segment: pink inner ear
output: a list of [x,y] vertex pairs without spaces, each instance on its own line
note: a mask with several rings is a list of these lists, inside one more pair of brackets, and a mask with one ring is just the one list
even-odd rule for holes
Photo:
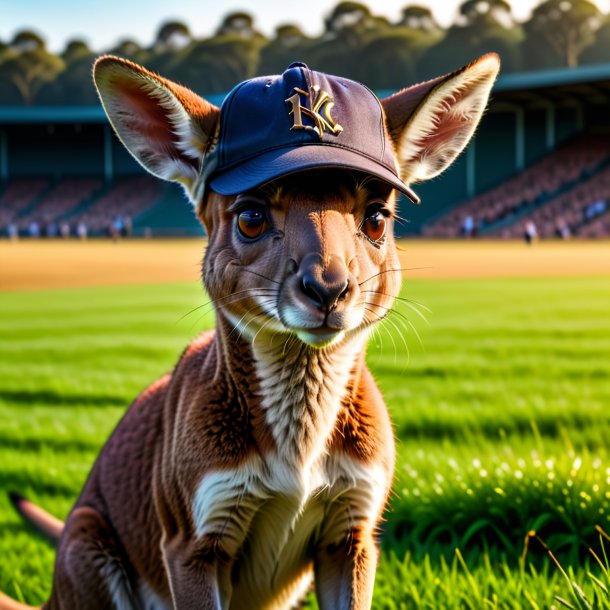
[[436,102],[431,123],[423,128],[424,132],[414,142],[423,152],[423,156],[432,157],[442,153],[442,149],[452,144],[459,143],[463,140],[465,133],[472,125],[473,118],[470,111],[472,106],[465,101],[469,93],[469,89],[465,87],[457,91],[452,91],[450,95]]
[[172,132],[173,127],[170,117],[170,112],[162,106],[158,99],[152,96],[138,85],[131,82],[124,81],[116,89],[119,98],[118,105],[121,109],[120,118],[123,128],[145,140],[149,148],[161,154],[190,163],[194,166],[194,161],[185,157],[181,153],[176,144],[176,135]]

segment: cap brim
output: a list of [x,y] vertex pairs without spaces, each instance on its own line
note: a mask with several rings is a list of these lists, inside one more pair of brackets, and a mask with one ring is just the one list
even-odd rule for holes
[[310,144],[296,147],[273,150],[248,160],[213,176],[209,184],[212,189],[222,195],[235,195],[256,187],[278,178],[306,170],[328,168],[344,168],[368,173],[386,182],[407,196],[413,203],[420,204],[420,198],[387,167],[354,151],[326,144],[322,145]]

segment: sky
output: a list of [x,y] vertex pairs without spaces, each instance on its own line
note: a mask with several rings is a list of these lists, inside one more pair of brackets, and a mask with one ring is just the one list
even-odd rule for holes
[[[227,13],[237,10],[247,11],[254,16],[259,30],[268,35],[273,33],[276,26],[285,23],[298,23],[307,34],[317,35],[322,32],[324,18],[340,0],[333,0],[145,0],[0,0],[0,41],[8,43],[19,30],[27,28],[36,31],[47,41],[47,46],[54,52],[62,51],[67,41],[77,38],[86,40],[94,51],[103,51],[112,48],[119,40],[129,37],[146,46],[152,43],[161,24],[169,20],[178,20],[187,24],[195,37],[210,36]],[[453,22],[458,7],[464,0],[379,0],[375,1],[359,0],[371,7],[373,12],[397,20],[404,5],[420,4],[429,5],[441,25],[446,26]],[[539,0],[509,0],[517,20],[524,20]],[[610,0],[594,0],[604,13],[610,13]]]

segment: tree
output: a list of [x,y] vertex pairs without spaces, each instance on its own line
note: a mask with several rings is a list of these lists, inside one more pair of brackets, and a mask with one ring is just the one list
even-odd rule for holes
[[593,44],[585,49],[581,54],[579,58],[579,64],[606,63],[610,63],[610,18],[606,17],[602,26],[597,30]]
[[337,5],[325,20],[325,27],[327,32],[337,34],[347,30],[354,31],[363,28],[367,28],[370,22],[371,13],[368,7],[361,3],[345,1]]
[[74,40],[69,42],[61,56],[66,65],[65,69],[53,80],[43,85],[35,99],[36,104],[45,105],[66,105],[95,104],[98,100],[91,76],[93,64],[97,56],[84,41]]
[[191,33],[187,25],[181,22],[175,21],[170,21],[163,24],[159,29],[154,46],[156,51],[163,51],[168,49],[176,50],[186,47],[192,40]]
[[420,31],[430,33],[440,33],[441,29],[434,17],[431,10],[427,7],[419,5],[409,5],[402,9],[402,17],[398,24],[406,27],[412,30]]
[[597,6],[588,0],[547,0],[533,10],[531,18],[525,25],[527,41],[530,48],[547,45],[559,59],[562,66],[577,67],[579,57],[583,50],[594,42],[595,33],[602,23],[602,16]]
[[52,81],[65,69],[65,63],[63,59],[47,51],[44,41],[37,34],[27,31],[18,33],[11,44],[16,51],[15,55],[11,56],[0,64],[0,80],[10,83],[11,87],[17,90],[21,102],[27,105],[32,105],[35,97],[44,84]]
[[362,51],[366,45],[379,36],[389,31],[391,26],[387,19],[374,16],[366,6],[357,2],[340,2],[331,12],[325,20],[325,31],[312,47],[309,56],[311,67],[315,69],[355,79],[360,78]]
[[18,52],[30,51],[45,48],[45,42],[43,38],[36,33],[30,30],[22,30],[15,35],[10,45]]
[[134,40],[129,38],[126,38],[119,41],[118,45],[111,49],[109,53],[120,56],[124,58],[142,62],[143,63],[142,57],[149,54],[141,47],[139,43]]
[[286,24],[277,27],[275,33],[275,37],[265,46],[261,50],[258,65],[258,72],[261,74],[274,74],[283,72],[289,64],[295,61],[308,61],[308,54],[312,44],[312,40],[305,35],[298,25]]
[[467,0],[460,5],[459,11],[460,15],[467,25],[473,25],[480,24],[479,27],[484,26],[490,27],[499,26],[508,29],[514,27],[514,21],[512,16],[510,4],[504,0]]
[[209,39],[195,42],[178,54],[171,68],[166,71],[165,75],[193,89],[201,94],[224,93],[228,91],[239,82],[252,77],[256,74],[256,68],[258,64],[260,49],[264,41],[257,37],[249,39],[234,35],[217,35]]
[[243,12],[232,12],[225,17],[216,32],[216,36],[233,35],[245,39],[264,38],[262,34],[256,30],[254,19],[249,13]]
[[360,68],[359,79],[371,88],[376,90],[391,89],[400,89],[417,80],[415,72],[413,41],[411,37],[403,32],[376,37],[361,50],[359,64]]
[[504,73],[520,69],[520,47],[523,37],[522,29],[514,22],[509,4],[504,0],[466,0],[460,5],[458,22],[449,28],[440,42],[424,53],[419,63],[420,75],[426,78],[454,69],[478,56],[488,52],[500,52]]

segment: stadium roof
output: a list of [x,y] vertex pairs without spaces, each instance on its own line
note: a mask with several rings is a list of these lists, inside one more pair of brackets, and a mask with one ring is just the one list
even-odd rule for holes
[[610,81],[610,64],[597,64],[584,66],[577,68],[564,68],[526,72],[504,75],[499,78],[494,88],[496,92],[537,89],[576,84]]
[[[566,68],[525,72],[500,76],[494,87],[495,100],[523,104],[574,99],[582,99],[598,102],[604,102],[610,100],[610,63],[583,66],[576,69]],[[0,124],[65,123],[106,123],[106,118],[101,106],[0,106]],[[214,94],[205,97],[211,102],[220,105],[225,95]],[[385,97],[395,91],[377,91],[380,97]]]
[[[107,123],[106,115],[100,105],[90,106],[0,106],[0,124],[67,123]],[[205,97],[211,102],[220,105],[225,96],[216,94]]]

